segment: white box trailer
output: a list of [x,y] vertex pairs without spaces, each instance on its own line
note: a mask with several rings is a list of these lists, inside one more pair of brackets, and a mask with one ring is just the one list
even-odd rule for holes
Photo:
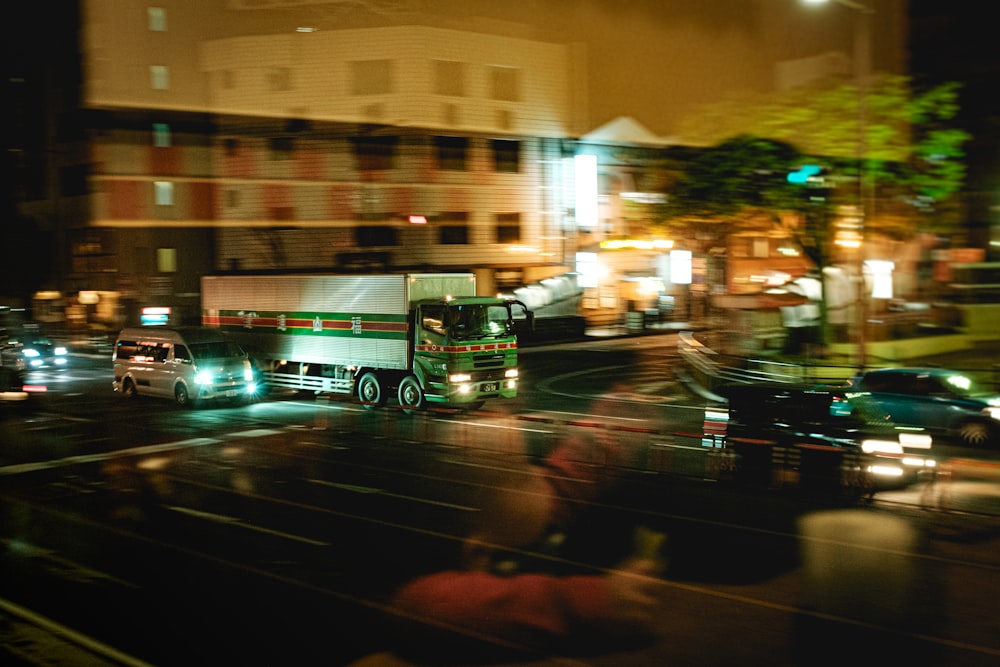
[[246,347],[261,367],[265,379],[270,385],[307,391],[349,393],[371,406],[385,403],[393,393],[407,411],[433,403],[469,408],[479,406],[488,398],[517,396],[517,348],[512,308],[521,307],[530,321],[531,315],[521,301],[476,296],[474,273],[439,274],[334,275],[316,274],[207,276],[202,278],[202,324],[219,328]]

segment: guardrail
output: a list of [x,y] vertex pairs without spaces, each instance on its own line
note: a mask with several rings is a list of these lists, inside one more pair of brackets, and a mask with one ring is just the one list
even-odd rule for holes
[[686,366],[691,379],[704,390],[707,397],[712,398],[719,386],[730,383],[774,382],[785,383],[840,384],[856,372],[856,367],[850,366],[797,364],[771,359],[738,356],[721,354],[699,341],[692,332],[680,332],[678,340],[678,351]]

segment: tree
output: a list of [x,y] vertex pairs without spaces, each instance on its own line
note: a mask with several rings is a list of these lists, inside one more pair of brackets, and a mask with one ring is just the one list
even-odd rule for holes
[[945,232],[957,221],[942,217],[949,198],[961,189],[965,175],[963,144],[972,137],[951,124],[958,111],[959,84],[950,82],[922,91],[913,91],[909,77],[884,74],[861,90],[854,84],[823,81],[777,93],[750,93],[703,108],[683,121],[678,135],[686,144],[717,145],[731,137],[748,135],[792,144],[812,161],[828,167],[844,201],[852,184],[858,184],[859,167],[864,169],[876,189],[876,206],[869,226],[892,236],[903,236],[917,228]]
[[777,224],[782,211],[799,209],[802,204],[802,187],[788,182],[787,175],[801,165],[803,157],[792,144],[748,135],[739,135],[698,153],[686,166],[669,195],[667,203],[662,208],[660,218],[670,235],[692,237],[695,226],[703,231],[710,228],[709,236],[721,239],[739,228],[769,226]]

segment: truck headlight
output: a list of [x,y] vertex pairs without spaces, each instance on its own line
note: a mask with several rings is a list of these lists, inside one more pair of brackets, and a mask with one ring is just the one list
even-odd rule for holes
[[505,372],[505,378],[517,378],[519,375],[517,368],[508,368]]
[[449,383],[463,383],[471,381],[471,375],[467,373],[456,373],[449,376]]

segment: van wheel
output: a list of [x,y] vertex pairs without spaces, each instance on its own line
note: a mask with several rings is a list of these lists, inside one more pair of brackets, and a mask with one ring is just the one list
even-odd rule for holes
[[123,379],[121,394],[126,399],[132,399],[137,396],[137,392],[136,387],[134,383],[130,378]]
[[190,407],[191,403],[191,400],[186,386],[182,384],[178,384],[175,388],[174,396],[177,404],[183,407]]
[[416,376],[408,375],[401,381],[398,392],[398,400],[403,409],[406,414],[412,414],[424,407],[424,395]]
[[364,373],[358,383],[358,397],[363,403],[366,408],[371,409],[384,404],[385,400],[382,387],[378,377],[373,373]]

